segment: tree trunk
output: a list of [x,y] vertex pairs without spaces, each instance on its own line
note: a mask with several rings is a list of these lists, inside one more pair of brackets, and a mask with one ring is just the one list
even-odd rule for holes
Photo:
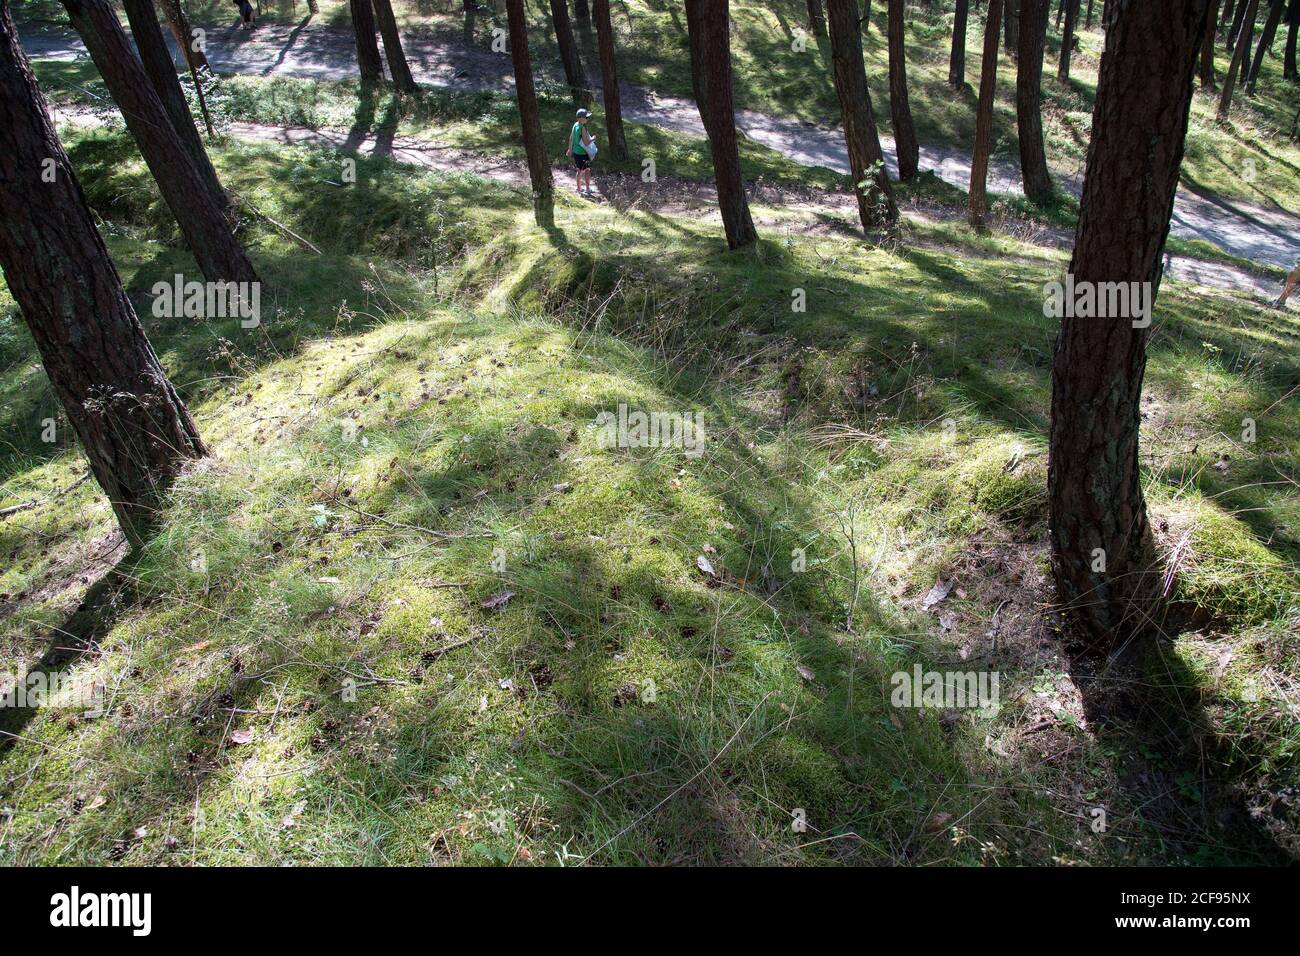
[[1007,56],[1018,57],[1020,20],[1020,8],[1021,0],[1004,0],[1003,19],[1004,39]]
[[[1128,316],[1070,318],[1063,317],[1054,355],[1049,473],[1050,537],[1058,599],[1097,648],[1142,633],[1159,611],[1160,583],[1139,473],[1140,403],[1148,330]],[[1183,154],[1197,60],[1208,13],[1208,0],[1110,0],[1105,51],[1101,60],[1086,173],[1070,273],[1075,284],[1149,283],[1152,304],[1161,280],[1162,260]]]
[[909,182],[916,176],[919,166],[919,146],[916,136],[908,97],[904,35],[904,0],[889,0],[887,33],[888,43],[890,103],[900,182]]
[[1233,21],[1236,5],[1236,0],[1226,0],[1218,27],[1219,34],[1226,36],[1226,32]]
[[143,67],[108,0],[62,0],[71,21],[101,75],[202,272],[208,281],[254,282],[258,277],[224,217],[225,209],[214,200],[203,178],[195,169]]
[[1240,68],[1239,81],[1240,86],[1244,88],[1250,76],[1251,52],[1253,45],[1256,17],[1243,21],[1241,32],[1245,39],[1245,54]]
[[1297,39],[1300,32],[1300,0],[1291,0],[1287,13],[1288,31],[1284,59],[1284,79],[1300,80],[1300,71],[1297,67]]
[[568,12],[567,0],[550,0],[553,26],[566,78],[576,105],[583,107],[590,105],[591,99],[588,81],[580,57]]
[[1267,18],[1256,51],[1245,93],[1249,96],[1253,96],[1266,53],[1270,51],[1275,38],[1277,29],[1282,17],[1284,0],[1272,0]]
[[966,40],[969,12],[969,0],[956,0],[956,5],[950,59],[950,65],[948,81],[950,86],[959,89],[965,86],[965,54]]
[[382,84],[383,78],[382,64],[376,40],[376,26],[370,0],[349,0],[351,19],[354,30],[361,83],[364,88]]
[[1028,199],[1038,205],[1046,205],[1053,197],[1053,185],[1046,158],[1041,113],[1041,77],[1044,58],[1045,39],[1049,16],[1051,0],[1022,0],[1016,90],[1018,138],[1024,191]]
[[1086,11],[1086,29],[1092,29],[1094,22],[1094,0],[1088,0]]
[[132,548],[141,545],[164,503],[164,491],[187,461],[207,453],[196,427],[147,340],[89,212],[75,173],[56,135],[46,105],[19,42],[7,0],[0,3],[0,260],[9,288],[33,336],[51,384],[81,442],[95,478],[103,488]]
[[826,18],[823,11],[821,0],[807,0],[807,6],[809,26],[809,31],[815,36],[825,37],[827,32]]
[[574,0],[575,16],[577,20],[590,20],[590,14],[588,0]]
[[414,79],[404,53],[397,24],[390,0],[372,0],[375,17],[383,42],[384,52],[395,87],[399,93],[413,94],[418,92],[418,87]]
[[976,136],[972,159],[969,192],[969,222],[977,229],[984,229],[984,218],[987,212],[986,183],[992,139],[993,108],[997,74],[1001,19],[1004,0],[990,0],[987,16],[976,118]]
[[507,0],[506,5],[509,29],[510,49],[515,79],[517,100],[530,177],[536,222],[544,228],[553,227],[553,181],[543,138],[531,65],[523,0]]
[[1243,23],[1249,6],[1248,0],[1240,0],[1233,18],[1231,26],[1226,39],[1226,49],[1230,52],[1234,51],[1240,32]]
[[1216,87],[1214,65],[1215,35],[1218,7],[1222,0],[1211,0],[1211,7],[1203,40],[1200,65],[1200,85],[1202,90],[1214,91]]
[[732,97],[728,0],[685,0],[693,89],[710,146],[720,209],[729,248],[734,249],[753,244],[757,236],[748,205],[741,174]]
[[1075,27],[1080,0],[1065,0],[1065,23],[1058,66],[1058,79],[1065,83],[1069,80],[1071,59],[1074,42]]
[[[1238,31],[1238,41],[1229,64],[1217,112],[1217,118],[1221,121],[1226,121],[1229,115],[1238,72],[1246,56],[1250,40],[1250,31],[1243,25]],[[1248,16],[1252,24],[1257,11],[1258,0],[1243,0],[1241,7],[1244,16]]]
[[1062,21],[1062,15],[1069,0],[1058,0],[1055,27],[1058,31],[1061,29]]
[[179,140],[209,192],[213,202],[224,211],[229,209],[230,204],[199,135],[177,76],[175,64],[163,36],[152,0],[124,0],[124,6],[142,65],[167,114]]
[[195,47],[193,33],[186,15],[179,0],[158,0],[178,46],[181,50],[192,70],[196,72],[205,68],[210,68],[204,51]]
[[594,0],[595,23],[602,77],[602,94],[610,156],[616,160],[626,160],[627,150],[622,120],[613,31],[608,0]]
[[898,214],[884,160],[866,81],[861,35],[858,25],[857,0],[827,0],[833,73],[850,163],[850,174],[854,181],[860,217],[864,230],[868,231],[897,222]]

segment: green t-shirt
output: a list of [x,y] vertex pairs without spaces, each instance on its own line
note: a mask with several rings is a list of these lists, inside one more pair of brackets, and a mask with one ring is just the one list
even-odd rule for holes
[[571,133],[573,153],[587,155],[587,152],[582,143],[582,125],[575,121]]

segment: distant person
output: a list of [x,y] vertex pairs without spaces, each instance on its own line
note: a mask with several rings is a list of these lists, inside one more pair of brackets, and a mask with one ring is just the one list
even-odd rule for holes
[[566,154],[573,159],[575,167],[575,184],[578,195],[593,196],[591,184],[591,172],[592,162],[597,152],[596,142],[587,128],[591,114],[587,109],[577,109],[576,120],[571,129]]
[[255,14],[253,6],[249,0],[235,0],[235,4],[239,10],[241,18],[240,30],[253,30],[255,23]]
[[1280,309],[1284,308],[1287,300],[1300,282],[1300,263],[1299,261],[1286,278],[1283,290],[1279,297],[1274,303],[1274,307]]

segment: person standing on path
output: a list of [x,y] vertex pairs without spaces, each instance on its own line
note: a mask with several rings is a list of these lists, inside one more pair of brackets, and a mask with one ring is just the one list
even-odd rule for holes
[[591,184],[591,169],[592,161],[597,151],[595,141],[587,128],[591,114],[587,109],[577,109],[576,119],[570,131],[566,153],[573,160],[575,167],[575,184],[578,195],[593,196]]

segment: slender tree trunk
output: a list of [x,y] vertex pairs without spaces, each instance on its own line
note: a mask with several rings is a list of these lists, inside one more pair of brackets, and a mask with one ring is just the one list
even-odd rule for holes
[[1236,7],[1236,0],[1226,0],[1219,22],[1218,29],[1219,34],[1225,36],[1233,20]]
[[204,50],[197,48],[191,27],[179,0],[158,0],[178,46],[181,50],[191,68],[196,72],[209,67]]
[[1072,51],[1074,43],[1075,28],[1080,0],[1065,0],[1065,23],[1058,66],[1058,79],[1065,83],[1069,80]]
[[1237,7],[1226,41],[1226,49],[1230,52],[1234,51],[1241,29],[1246,17],[1247,9],[1250,5],[1247,0],[1240,0]]
[[1221,0],[1211,0],[1211,8],[1203,40],[1200,64],[1200,85],[1202,90],[1214,91],[1216,87],[1214,64],[1215,38],[1215,29],[1217,18],[1217,11]]
[[1044,57],[1045,40],[1051,0],[1022,0],[1016,90],[1018,137],[1023,183],[1026,197],[1039,206],[1047,204],[1053,196],[1053,185],[1046,158],[1041,113],[1041,79]]
[[1270,52],[1283,12],[1284,0],[1272,0],[1267,18],[1256,51],[1246,88],[1247,96],[1253,96],[1266,53]]
[[616,160],[625,160],[628,156],[621,113],[620,96],[616,66],[616,55],[609,0],[594,0],[595,23],[602,76],[602,94],[610,156]]
[[950,65],[948,81],[950,86],[959,89],[965,86],[966,38],[969,14],[969,0],[956,0],[956,5],[950,59]]
[[977,229],[984,229],[984,219],[987,212],[986,183],[992,139],[993,107],[995,94],[1003,0],[989,0],[983,51],[980,85],[976,116],[976,136],[972,159],[969,192],[969,218],[971,225]]
[[383,81],[382,63],[376,39],[376,26],[370,0],[348,0],[356,44],[359,70],[362,86],[366,87],[380,85]]
[[94,476],[105,492],[131,546],[142,544],[164,503],[164,491],[187,461],[207,453],[193,420],[161,366],[142,329],[88,209],[74,171],[56,135],[44,99],[20,45],[7,0],[0,0],[0,267],[34,339],[51,384],[81,442]]
[[1243,89],[1250,77],[1251,57],[1251,51],[1253,46],[1256,18],[1252,17],[1248,20],[1244,20],[1242,26],[1242,33],[1245,39],[1245,54],[1240,69],[1238,82]]
[[1062,15],[1069,0],[1058,0],[1056,18],[1055,28],[1059,31],[1062,25]]
[[531,183],[536,222],[545,229],[554,225],[553,202],[553,179],[546,152],[541,126],[527,37],[527,24],[522,0],[506,0],[511,56],[515,79],[517,100]]
[[911,114],[907,88],[904,31],[904,0],[889,0],[887,33],[888,43],[890,103],[900,182],[909,182],[916,176],[919,166],[919,147]]
[[1094,22],[1094,0],[1088,0],[1086,11],[1086,29],[1092,29]]
[[870,28],[871,8],[872,0],[864,0],[862,7],[862,14],[860,20],[861,31],[865,34],[869,32]]
[[579,54],[567,7],[567,0],[550,0],[553,26],[566,78],[576,105],[586,107],[591,103],[589,84]]
[[210,193],[212,200],[223,210],[229,208],[229,198],[225,193],[203,145],[179,82],[171,54],[163,37],[152,0],[124,0],[124,6],[142,65],[167,114],[181,144]]
[[827,32],[826,18],[822,6],[821,0],[807,0],[809,31],[815,36],[825,37]]
[[[1054,575],[1060,603],[1069,610],[1085,636],[1098,648],[1143,632],[1159,611],[1160,586],[1139,471],[1139,418],[1149,314],[1134,325],[1133,316],[1072,317],[1063,317],[1054,357],[1049,475],[1050,531]],[[1102,283],[1149,283],[1152,304],[1161,280],[1162,256],[1179,177],[1198,57],[1208,14],[1208,0],[1110,0],[1105,51],[1101,60],[1084,187],[1070,272],[1075,288],[1097,288]]]
[[1296,80],[1300,78],[1300,70],[1297,66],[1297,40],[1300,33],[1300,0],[1291,0],[1287,13],[1288,31],[1284,57],[1284,79]]
[[834,81],[839,103],[861,222],[867,231],[897,222],[898,214],[884,160],[867,86],[856,0],[828,0],[829,31]]
[[590,13],[588,0],[574,0],[575,18],[579,20],[590,20]]
[[740,166],[732,96],[728,0],[685,0],[690,49],[693,90],[710,145],[720,210],[729,247],[734,249],[753,244],[757,237],[745,194]]
[[73,27],[77,31],[110,92],[204,276],[210,281],[257,282],[257,275],[225,219],[225,210],[212,196],[207,184],[193,165],[143,67],[108,0],[63,0]]
[[404,54],[399,31],[390,0],[372,0],[375,17],[383,42],[384,52],[395,87],[399,93],[413,94],[418,92],[418,88]]
[[[1238,72],[1241,68],[1249,47],[1250,31],[1243,25],[1238,31],[1238,41],[1229,64],[1217,112],[1217,118],[1221,121],[1226,121],[1229,115]],[[1252,24],[1257,11],[1258,0],[1242,0],[1243,17],[1248,16]]]
[[1021,0],[1004,0],[1003,19],[1004,39],[1007,55],[1013,57],[1018,56],[1020,19],[1020,6]]

